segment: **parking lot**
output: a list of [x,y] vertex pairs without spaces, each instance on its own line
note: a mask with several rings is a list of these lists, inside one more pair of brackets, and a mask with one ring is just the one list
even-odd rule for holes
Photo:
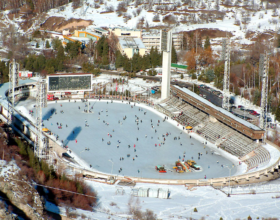
[[[251,109],[247,109],[243,106],[235,106],[233,101],[231,102],[232,106],[230,109],[230,112],[238,117],[248,121],[254,124],[258,125],[259,123],[259,121],[260,113],[255,111]],[[206,99],[217,106],[222,107],[222,99],[223,97],[222,92],[216,90],[205,85],[199,85],[200,96]],[[271,122],[271,118],[269,116],[267,120],[269,122]]]

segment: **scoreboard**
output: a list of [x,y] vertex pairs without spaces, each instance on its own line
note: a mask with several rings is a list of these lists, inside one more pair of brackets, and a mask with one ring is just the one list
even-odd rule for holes
[[48,84],[48,92],[65,91],[91,91],[92,89],[92,74],[84,74],[82,75],[54,75],[48,76],[48,80],[47,78]]

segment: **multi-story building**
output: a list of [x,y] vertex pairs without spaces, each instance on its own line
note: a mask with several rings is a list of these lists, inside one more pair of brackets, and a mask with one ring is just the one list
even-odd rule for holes
[[[153,48],[157,47],[157,49],[161,51],[161,32],[159,31],[155,31],[157,32],[143,32],[142,34],[142,38],[141,38],[146,48],[147,52],[149,52],[153,46]],[[183,34],[181,33],[173,33],[172,40],[172,42],[176,50],[182,50],[183,40]]]
[[146,48],[147,52],[151,52],[150,51],[152,47],[155,48],[157,47],[158,50],[161,50],[161,46],[160,44],[161,38],[160,40],[160,35],[159,33],[143,32],[142,37],[142,41]]
[[[152,47],[155,48],[157,47],[158,50],[161,51],[161,30],[145,31],[135,29],[131,29],[122,27],[118,27],[118,28],[109,29],[110,33],[112,33],[119,37],[123,37],[136,38],[140,39],[145,47],[146,51],[147,54],[147,52],[149,53]],[[173,44],[176,50],[182,50],[183,40],[183,34],[181,33],[173,33]]]
[[141,38],[142,34],[142,31],[137,29],[131,29],[122,27],[118,27],[118,28],[109,29],[109,31],[119,37],[123,36],[132,37]]
[[122,54],[126,54],[128,58],[132,58],[134,54],[134,53],[138,53],[142,56],[145,55],[146,51],[145,45],[143,43],[140,38],[132,37],[119,37],[119,40],[118,45],[119,49]]

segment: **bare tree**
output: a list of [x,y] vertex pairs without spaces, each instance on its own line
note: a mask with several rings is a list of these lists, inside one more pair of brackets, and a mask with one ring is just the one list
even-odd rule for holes
[[118,49],[118,44],[119,40],[117,36],[113,33],[111,33],[108,39],[109,51],[109,55],[110,61],[111,63],[115,63],[116,55],[116,53]]
[[159,22],[160,20],[160,18],[158,14],[156,14],[153,18],[153,22]]
[[138,16],[139,16],[142,11],[142,7],[139,7],[139,9],[138,7],[136,11]]

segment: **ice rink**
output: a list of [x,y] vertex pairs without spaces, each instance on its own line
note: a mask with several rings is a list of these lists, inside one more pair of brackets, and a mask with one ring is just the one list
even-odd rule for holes
[[[85,113],[87,102],[83,102],[79,101],[75,102],[72,99],[71,102],[48,103],[48,107],[43,109],[43,125],[55,134],[59,136],[58,139],[73,152],[79,157],[94,169],[105,173],[121,175],[147,178],[170,179],[200,179],[207,177],[207,179],[212,178],[228,176],[230,171],[223,166],[231,166],[232,162],[224,157],[217,155],[208,146],[193,138],[188,134],[183,131],[182,126],[178,127],[171,123],[171,119],[164,121],[164,115],[147,106],[131,103],[123,102],[90,100],[89,108],[94,113]],[[189,173],[176,173],[173,169],[176,160],[183,157],[185,151],[185,160],[194,159],[203,170]],[[164,165],[168,173],[159,173],[155,169],[155,165]],[[35,108],[30,104],[24,106],[28,109],[32,109],[35,113]],[[231,171],[233,175],[236,171],[235,167]],[[198,153],[203,153],[199,160]],[[62,129],[58,128],[62,123]],[[162,143],[165,137],[165,144]],[[177,136],[177,140],[173,139]],[[111,142],[110,146],[107,142]]]

